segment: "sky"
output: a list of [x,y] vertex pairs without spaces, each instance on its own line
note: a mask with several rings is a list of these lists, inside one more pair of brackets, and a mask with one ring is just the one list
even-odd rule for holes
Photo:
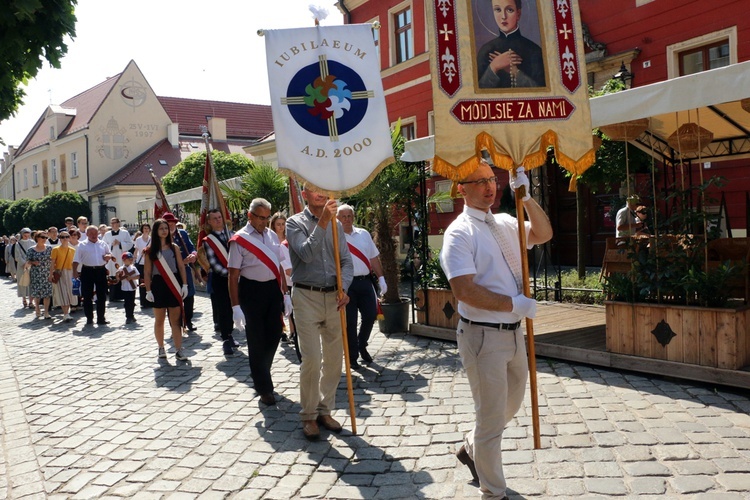
[[68,53],[62,60],[60,69],[50,68],[46,61],[36,78],[23,87],[26,93],[24,104],[13,117],[0,123],[0,136],[7,145],[19,146],[48,105],[61,103],[123,71],[130,60],[134,60],[157,95],[164,96],[259,104],[270,104],[269,85],[267,76],[264,39],[256,34],[259,29],[276,29],[314,26],[314,18],[309,5],[328,11],[328,16],[319,23],[326,26],[343,24],[343,17],[333,0],[129,0],[125,2],[110,0],[78,0],[76,8],[76,38],[68,41]]

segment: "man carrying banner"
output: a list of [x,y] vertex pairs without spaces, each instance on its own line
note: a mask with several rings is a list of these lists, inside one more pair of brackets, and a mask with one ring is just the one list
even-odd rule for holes
[[310,440],[317,440],[320,435],[318,424],[333,432],[341,432],[342,426],[329,415],[335,408],[335,394],[340,380],[343,353],[342,326],[339,310],[347,305],[349,299],[344,290],[348,290],[353,280],[353,268],[352,259],[342,230],[338,230],[338,244],[343,291],[336,288],[337,274],[334,256],[333,226],[336,222],[337,202],[305,185],[301,194],[308,205],[305,209],[287,220],[287,236],[292,264],[292,278],[293,284],[292,301],[294,305],[297,336],[302,357],[300,368],[300,396],[302,409],[300,413],[305,437]]
[[[384,277],[379,257],[379,252],[368,231],[354,226],[354,208],[346,203],[338,207],[337,218],[341,222],[349,250],[352,255],[354,277],[352,283],[347,292],[350,300],[346,307],[346,321],[350,366],[355,369],[361,368],[357,361],[358,355],[362,357],[363,361],[368,363],[372,362],[372,358],[367,349],[368,342],[377,314],[377,299],[372,279],[373,270],[377,277],[381,295],[386,293],[387,287]],[[357,323],[358,313],[362,316],[359,333],[357,333]]]
[[202,244],[210,266],[208,280],[210,287],[209,291],[212,304],[212,309],[214,316],[214,323],[218,325],[223,343],[223,351],[225,355],[230,356],[234,355],[235,342],[232,337],[233,323],[228,281],[229,272],[228,265],[230,239],[234,233],[227,228],[221,208],[209,209],[207,216],[207,221],[212,231],[203,239]]
[[271,204],[263,198],[252,199],[248,212],[248,224],[237,232],[230,240],[228,257],[229,281],[229,296],[231,300],[232,317],[238,329],[245,328],[247,340],[249,364],[255,388],[262,402],[267,405],[275,404],[271,371],[272,362],[281,338],[283,325],[281,313],[291,314],[291,301],[281,267],[280,245],[276,234],[266,226],[271,216]]
[[[535,317],[536,301],[524,295],[522,284],[522,256],[517,240],[518,220],[506,214],[493,215],[491,211],[497,192],[497,178],[489,164],[482,160],[475,171],[458,182],[458,191],[465,199],[464,211],[446,230],[440,260],[458,303],[460,318],[457,330],[458,349],[474,399],[476,418],[474,429],[465,436],[464,444],[457,453],[457,458],[469,468],[475,481],[479,482],[483,498],[503,499],[506,495],[506,481],[503,474],[501,451],[502,436],[505,425],[510,422],[522,404],[528,372],[527,357],[521,319]],[[521,167],[516,177],[511,176],[510,187],[515,190],[524,185],[526,193],[521,202],[529,218],[525,226],[528,248],[547,242],[553,236],[550,222],[543,210],[529,195],[529,182]]]
[[172,240],[179,247],[182,259],[186,270],[188,290],[188,295],[183,300],[184,305],[185,323],[189,331],[194,331],[197,329],[192,322],[194,311],[195,288],[193,278],[192,265],[197,259],[197,252],[188,234],[185,230],[176,228],[179,221],[175,215],[170,212],[166,212],[162,217],[168,224]]

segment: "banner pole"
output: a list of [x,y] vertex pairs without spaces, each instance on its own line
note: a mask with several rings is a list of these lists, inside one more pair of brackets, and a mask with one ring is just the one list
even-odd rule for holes
[[[537,383],[536,374],[535,345],[534,343],[533,322],[531,318],[526,318],[527,353],[528,357],[530,390],[532,410],[532,420],[534,449],[541,449]],[[517,216],[522,269],[523,292],[525,296],[531,297],[530,289],[528,263],[528,256],[526,248],[525,213],[522,199],[525,195],[525,188],[521,187],[515,191],[515,199]],[[511,175],[516,176],[514,168]]]
[[[354,403],[353,391],[347,334],[346,317],[346,312],[344,307],[339,311],[342,330],[342,337],[344,356],[350,416],[352,427],[352,434],[357,435],[356,424],[356,417]],[[336,273],[338,296],[339,297],[344,293],[341,272],[341,268],[338,237],[338,220],[334,217],[332,221],[333,241],[334,255],[336,267]],[[330,199],[334,199],[331,194]]]

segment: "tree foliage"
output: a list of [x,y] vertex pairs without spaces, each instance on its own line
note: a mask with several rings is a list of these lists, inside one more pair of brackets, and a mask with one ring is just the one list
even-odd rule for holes
[[12,200],[2,199],[4,200],[0,200],[0,235],[6,235],[10,232],[6,228],[3,223],[3,218],[5,213],[7,209],[13,202]]
[[231,212],[239,214],[241,219],[246,216],[250,202],[255,198],[263,198],[271,203],[273,212],[286,212],[289,204],[289,196],[288,179],[268,163],[257,163],[242,177],[240,190],[227,187],[221,187],[228,207]]
[[65,36],[75,37],[75,28],[76,18],[73,10],[78,0],[7,0],[0,11],[0,121],[11,117],[23,103],[25,92],[20,86],[27,84],[29,80],[35,77],[45,60],[54,68],[60,68],[60,61],[67,52],[67,46],[64,40]]
[[64,227],[64,219],[69,216],[76,219],[80,216],[85,216],[90,220],[92,215],[89,202],[76,192],[54,192],[37,201],[36,203],[30,206],[26,213],[26,225],[34,229],[43,229],[53,226],[58,227]]
[[[170,170],[168,174],[163,177],[162,183],[167,194],[178,192],[201,186],[203,180],[206,158],[206,152],[202,151],[190,155]],[[214,166],[218,180],[223,180],[244,175],[254,166],[252,160],[239,153],[226,153],[222,151],[213,151],[212,154]]]
[[29,208],[37,202],[31,199],[24,198],[14,201],[6,210],[3,217],[3,226],[9,231],[13,233],[18,233],[24,227],[28,225],[26,214]]

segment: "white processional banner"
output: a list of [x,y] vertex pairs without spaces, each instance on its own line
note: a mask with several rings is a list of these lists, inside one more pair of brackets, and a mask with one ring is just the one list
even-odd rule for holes
[[385,166],[394,161],[391,139],[380,72],[379,59],[370,24],[276,30],[264,30],[271,101],[279,168],[324,192],[337,196],[352,194],[362,188]]

